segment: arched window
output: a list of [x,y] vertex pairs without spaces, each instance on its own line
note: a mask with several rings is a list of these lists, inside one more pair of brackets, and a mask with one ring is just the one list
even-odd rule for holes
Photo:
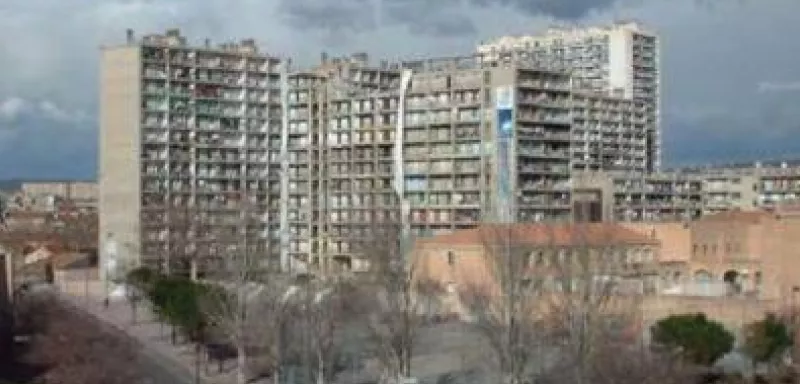
[[728,287],[728,294],[737,294],[741,293],[742,289],[741,285],[739,280],[740,276],[739,272],[735,270],[727,270],[723,275],[723,280]]
[[723,281],[729,284],[733,284],[737,282],[738,281],[739,273],[735,270],[727,270],[723,275]]
[[694,273],[694,279],[696,282],[705,283],[710,282],[713,278],[713,273],[712,275],[709,271],[703,270],[699,270],[695,272]]

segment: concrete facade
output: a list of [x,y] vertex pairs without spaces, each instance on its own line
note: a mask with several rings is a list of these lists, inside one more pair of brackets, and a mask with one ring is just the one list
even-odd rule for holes
[[575,188],[581,190],[588,199],[602,205],[603,211],[600,216],[603,220],[619,222],[687,222],[703,216],[705,200],[704,181],[701,177],[673,172],[650,173],[606,172],[576,172],[573,177]]
[[[323,57],[322,63],[312,71],[289,74],[289,124],[289,248],[294,258],[318,264],[321,258],[335,259],[350,268],[360,263],[348,249],[348,239],[367,229],[371,220],[389,220],[401,204],[409,210],[404,214],[413,236],[426,237],[474,226],[482,222],[514,222],[569,221],[573,219],[571,180],[574,169],[610,169],[644,170],[646,126],[642,106],[631,100],[575,88],[571,77],[560,69],[548,68],[523,56],[505,55],[501,63],[491,62],[481,55],[371,65],[364,54],[340,58]],[[607,131],[614,137],[600,137]]]
[[[568,221],[572,219],[570,180],[573,167],[591,169],[618,168],[636,170],[645,168],[646,125],[641,104],[587,90],[576,90],[568,72],[543,66],[520,55],[500,64],[487,61],[482,55],[370,65],[364,53],[345,58],[326,58],[310,71],[294,70],[277,59],[258,54],[252,41],[218,47],[190,46],[177,30],[137,40],[131,35],[126,45],[103,48],[101,80],[100,189],[100,254],[128,254],[134,261],[179,270],[171,256],[186,253],[178,238],[190,236],[174,226],[176,207],[191,208],[195,218],[214,216],[219,223],[237,221],[235,207],[246,195],[258,227],[251,243],[260,244],[285,268],[323,268],[320,260],[338,260],[331,270],[358,269],[365,264],[350,251],[348,239],[367,229],[371,220],[396,220],[399,213],[416,236],[428,236],[474,226],[481,221]],[[612,138],[601,137],[608,127],[621,130]]]
[[176,210],[190,209],[193,217],[219,230],[242,223],[240,204],[248,204],[252,227],[248,229],[248,247],[266,249],[269,239],[279,242],[279,221],[268,217],[279,217],[280,182],[270,183],[270,175],[281,171],[268,165],[280,166],[282,113],[281,104],[281,68],[279,59],[258,53],[253,41],[246,40],[236,44],[190,46],[177,29],[161,35],[150,35],[137,40],[131,30],[125,45],[103,48],[101,56],[100,113],[99,234],[101,265],[112,254],[159,268],[182,271],[189,267],[168,256],[174,253],[184,254],[190,252],[203,262],[213,263],[210,248],[194,242],[188,245],[175,241],[176,237],[189,238],[209,236],[193,229],[169,227]]
[[647,171],[655,171],[660,168],[661,156],[660,119],[660,47],[657,35],[636,22],[623,21],[601,26],[573,27],[554,27],[538,34],[519,36],[504,36],[479,44],[476,50],[494,60],[501,58],[504,53],[513,52],[524,53],[541,62],[560,65],[571,69],[579,89],[590,89],[643,103],[646,111],[646,120],[650,123],[646,139]]
[[[99,192],[101,257],[115,249],[133,260],[174,270],[188,269],[171,256],[208,254],[205,261],[212,262],[210,246],[199,239],[211,232],[176,228],[180,215],[216,230],[248,222],[248,244],[265,255],[265,263],[298,269],[360,270],[367,264],[350,249],[349,239],[360,237],[374,220],[400,220],[418,237],[433,236],[490,222],[563,222],[567,221],[688,222],[707,214],[733,209],[768,206],[796,195],[791,170],[762,170],[754,176],[723,178],[700,172],[647,172],[658,166],[657,123],[657,38],[631,23],[613,27],[555,32],[545,39],[524,37],[486,46],[482,55],[371,64],[365,54],[324,59],[308,71],[291,67],[290,62],[259,53],[253,40],[213,47],[210,43],[192,45],[177,31],[136,39],[131,32],[127,44],[103,49],[101,67],[101,108]],[[542,60],[556,50],[589,42],[615,52],[621,47],[640,47],[608,57],[613,67],[634,65],[649,50],[653,56],[640,74],[566,71],[583,56]],[[531,55],[526,49],[537,42],[547,55]]]

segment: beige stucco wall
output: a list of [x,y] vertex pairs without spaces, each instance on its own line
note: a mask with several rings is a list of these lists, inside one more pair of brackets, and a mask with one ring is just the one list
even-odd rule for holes
[[134,46],[104,48],[101,55],[100,98],[99,183],[99,246],[100,266],[104,265],[109,235],[113,237],[118,249],[122,249],[124,244],[135,249],[139,242],[140,184],[140,135],[139,126],[141,119],[141,65],[139,48]]

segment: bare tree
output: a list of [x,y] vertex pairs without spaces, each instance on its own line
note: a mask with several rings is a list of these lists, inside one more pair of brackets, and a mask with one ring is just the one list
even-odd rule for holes
[[56,219],[54,222],[55,232],[61,235],[69,250],[75,252],[89,252],[96,251],[98,235],[98,219],[96,213],[91,213],[81,212],[75,209],[69,209],[67,205],[57,213]]
[[242,204],[239,213],[239,217],[227,225],[219,227],[211,233],[210,257],[216,262],[207,275],[211,285],[202,300],[203,311],[209,319],[210,327],[219,332],[222,337],[236,349],[237,359],[237,383],[244,384],[248,379],[248,362],[252,353],[263,359],[270,360],[275,371],[276,383],[279,375],[280,359],[280,337],[286,300],[285,296],[289,285],[289,279],[268,269],[265,262],[269,254],[268,247],[261,246],[259,240],[250,229],[251,218],[247,204]]
[[414,353],[415,339],[420,329],[432,320],[432,314],[423,312],[430,307],[427,302],[438,299],[438,294],[442,292],[437,285],[421,278],[415,264],[407,254],[411,243],[410,237],[405,229],[399,210],[386,210],[376,209],[371,212],[372,216],[367,228],[356,238],[351,240],[354,252],[368,260],[369,267],[365,273],[359,276],[356,283],[361,289],[361,297],[370,344],[381,367],[386,380],[390,382],[399,382],[404,379],[412,377],[412,360]]
[[93,278],[92,274],[92,270],[97,267],[98,237],[98,219],[96,213],[84,213],[70,207],[74,206],[68,201],[59,212],[55,222],[54,228],[55,232],[59,234],[61,239],[64,241],[67,251],[81,254],[84,258],[85,262],[83,266],[84,281],[83,282],[84,297],[88,300],[90,295],[90,282]]
[[640,312],[641,284],[645,274],[653,272],[640,264],[634,266],[629,259],[632,252],[646,253],[647,242],[611,224],[495,224],[479,227],[488,276],[486,281],[472,282],[461,290],[463,300],[471,312],[476,327],[491,347],[501,382],[508,384],[525,383],[554,372],[571,374],[567,381],[578,383],[597,382],[605,366],[601,362],[604,351],[622,346],[637,345],[625,331],[634,328]]
[[531,274],[529,256],[534,249],[529,246],[523,246],[525,234],[512,224],[495,224],[483,226],[479,228],[488,276],[488,280],[468,282],[460,291],[462,300],[470,314],[473,324],[489,345],[494,358],[500,382],[504,384],[526,384],[534,374],[537,363],[541,364],[541,336],[538,327],[543,323],[536,315],[542,307],[542,288],[543,280],[534,278]]
[[625,229],[612,224],[587,223],[569,225],[551,226],[555,258],[550,260],[550,275],[556,282],[556,292],[548,293],[548,305],[545,311],[552,325],[552,334],[562,340],[562,347],[559,352],[562,360],[560,366],[567,365],[573,374],[571,381],[580,384],[599,381],[603,370],[608,367],[603,358],[608,349],[630,348],[637,345],[640,335],[632,335],[625,331],[636,328],[641,311],[641,301],[645,283],[654,270],[651,261],[646,260],[649,243],[640,237],[633,236]]
[[209,219],[208,215],[190,202],[170,204],[167,211],[167,218],[170,238],[167,258],[165,262],[166,274],[171,273],[174,266],[178,266],[185,271],[194,282],[198,279],[199,264],[202,253],[200,247],[204,244],[199,240],[210,231]]
[[296,351],[301,364],[305,366],[305,371],[309,379],[315,378],[318,384],[328,383],[333,381],[340,368],[343,355],[344,329],[353,319],[353,312],[349,302],[353,297],[357,288],[348,281],[340,280],[309,280],[298,282],[291,291],[292,295],[290,309],[297,321],[294,322],[293,333],[294,344],[301,347]]

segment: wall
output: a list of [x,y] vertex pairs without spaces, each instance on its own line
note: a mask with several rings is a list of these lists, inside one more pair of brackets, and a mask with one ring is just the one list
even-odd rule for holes
[[100,98],[99,185],[99,243],[100,265],[103,266],[110,233],[118,244],[139,244],[140,182],[140,133],[139,128],[141,111],[140,90],[141,85],[139,47],[118,47],[104,50],[102,54],[100,86]]

